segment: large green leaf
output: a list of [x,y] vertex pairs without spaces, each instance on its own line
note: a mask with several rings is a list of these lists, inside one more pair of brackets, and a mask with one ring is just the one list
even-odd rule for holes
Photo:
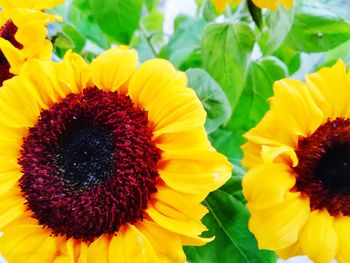
[[243,88],[248,64],[255,40],[255,36],[248,24],[240,22],[234,22],[232,23],[210,24],[205,30],[202,41],[202,48],[204,64],[205,69],[211,74],[224,90],[230,102],[232,109],[234,109],[242,92]]
[[262,39],[260,43],[263,53],[266,55],[270,54],[280,47],[283,42],[288,34],[292,26],[294,19],[294,9],[287,10],[281,6],[276,13],[276,11],[268,11],[265,18],[265,22],[266,26],[263,33]]
[[301,52],[294,49],[286,45],[282,45],[272,54],[276,57],[280,59],[283,63],[287,65],[289,73],[289,76],[293,74],[300,68],[301,64]]
[[200,49],[200,41],[203,30],[207,22],[203,19],[197,19],[190,17],[184,16],[180,16],[175,22],[175,33],[171,36],[167,45],[163,47],[160,53],[160,57],[165,58],[171,61],[175,66],[180,67],[198,50]]
[[350,24],[343,18],[328,10],[326,6],[320,3],[314,1],[310,1],[298,5],[295,16],[294,22],[291,30],[286,40],[288,44],[295,49],[307,52],[323,52],[332,49],[346,41],[350,38]]
[[281,61],[274,57],[266,57],[257,61],[253,61],[250,65],[242,94],[240,97],[231,119],[227,125],[218,129],[214,133],[210,134],[210,138],[215,148],[226,155],[232,163],[237,163],[242,157],[242,152],[240,147],[246,140],[241,136],[257,124],[269,108],[268,99],[273,94],[272,87],[274,82],[286,76],[287,74],[287,68]]
[[206,236],[215,236],[215,240],[207,245],[200,247],[189,247],[185,248],[187,259],[190,263],[204,263],[229,263],[233,262],[256,263],[268,263],[276,262],[276,257],[272,252],[262,251],[258,251],[257,243],[253,235],[248,230],[248,225],[249,213],[243,204],[231,195],[221,190],[218,190],[210,194],[204,203],[209,210],[209,214],[205,217],[203,221],[209,228],[209,232],[206,233]]
[[205,125],[207,133],[210,133],[216,130],[219,126],[223,124],[230,118],[231,114],[231,110],[229,102],[225,94],[221,88],[218,84],[206,71],[202,69],[191,69],[186,72],[188,79],[188,83],[189,87],[193,88],[195,91],[207,113],[207,117]]
[[129,44],[135,30],[138,28],[143,4],[143,0],[131,0],[127,1],[123,0],[88,0],[91,6],[94,14],[96,18],[97,22],[100,27],[106,34],[119,43],[124,44]]

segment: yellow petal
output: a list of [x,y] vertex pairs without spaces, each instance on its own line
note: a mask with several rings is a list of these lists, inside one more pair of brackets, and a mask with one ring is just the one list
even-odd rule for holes
[[338,251],[336,257],[337,258],[339,262],[350,262],[350,231],[349,233],[350,225],[350,217],[346,216],[342,216],[334,220],[334,228],[338,237]]
[[59,76],[60,89],[62,93],[62,96],[72,93],[78,94],[89,85],[90,79],[90,67],[83,59],[83,58],[76,54],[69,51],[65,54],[63,61],[59,63],[55,64],[56,72],[57,76]]
[[136,51],[132,49],[127,50],[116,47],[109,50],[100,55],[92,62],[91,67],[91,73],[92,79],[94,83],[99,89],[111,91],[115,91],[121,88],[128,80],[136,69],[136,65],[138,60],[138,56]]
[[127,228],[123,225],[118,231],[118,232],[115,236],[111,237],[111,239],[108,252],[109,262],[112,263],[116,262],[121,263],[126,263],[127,258],[125,252],[125,245],[127,246],[128,244],[124,244],[125,232]]
[[133,263],[135,262],[144,263],[154,262],[155,263],[159,262],[156,254],[151,244],[147,238],[133,225],[128,225],[127,229],[125,232],[124,241],[124,245],[126,258],[125,263]]
[[152,59],[142,64],[132,77],[129,83],[128,93],[136,105],[147,110],[155,139],[162,134],[166,133],[183,132],[202,127],[205,121],[205,112],[199,100],[196,96],[193,90],[186,87],[187,79],[184,73],[175,71],[175,69],[168,61],[159,59]]
[[266,249],[275,250],[282,249],[294,243],[298,240],[299,232],[306,222],[310,212],[309,204],[308,200],[304,200],[300,197],[300,193],[289,193],[286,197],[285,201],[275,206],[268,208],[259,210],[255,209],[251,209],[248,207],[251,213],[251,217],[249,223],[249,228],[257,239],[258,243],[260,249]]
[[21,172],[17,171],[9,171],[11,172],[1,173],[0,176],[0,197],[9,192],[12,188],[16,186],[19,179],[21,178],[22,174]]
[[268,146],[289,146],[295,149],[300,136],[305,137],[310,135],[322,124],[324,116],[322,112],[312,97],[310,91],[304,83],[299,81],[284,79],[276,82],[274,83],[274,89],[275,96],[270,101],[271,110],[267,113],[257,127],[245,134],[246,138],[256,144],[264,144]]
[[161,203],[173,209],[187,217],[191,219],[197,220],[201,220],[204,215],[208,213],[208,211],[206,207],[198,202],[199,201],[190,197],[192,196],[183,194],[166,187],[159,186],[156,193],[152,194],[152,201],[156,203]]
[[300,245],[299,241],[287,247],[276,251],[277,255],[281,258],[283,259],[287,259],[296,256],[303,255],[303,252]]
[[[157,224],[153,222],[144,219],[142,223],[137,224],[137,227],[148,240],[156,252],[160,262],[177,262],[181,263],[185,262],[185,255],[182,249],[182,243],[179,235],[173,233],[163,228]],[[168,242],[161,242],[165,240]]]
[[9,0],[0,0],[0,6],[5,9],[12,8],[21,8],[38,9],[42,9],[51,8],[55,6],[64,2],[64,0],[15,0],[17,1]]
[[309,258],[315,262],[320,263],[329,263],[335,256],[338,249],[338,238],[333,225],[334,220],[332,216],[326,211],[313,211],[310,215],[308,220],[306,224],[301,231],[299,236],[300,240],[300,244],[304,252]]
[[201,246],[213,241],[215,238],[216,237],[206,238],[197,236],[193,237],[182,235],[181,236],[181,241],[184,246]]
[[292,147],[281,145],[283,146],[267,146],[263,145],[261,148],[261,158],[262,158],[264,162],[269,163],[276,162],[280,162],[288,164],[294,167],[298,165],[298,160],[297,155],[295,151]]
[[271,10],[276,11],[278,8],[278,1],[280,0],[253,0],[253,2],[257,7],[262,8],[267,8]]
[[291,173],[290,169],[287,165],[281,164],[268,163],[259,166],[248,171],[244,177],[242,183],[243,193],[245,197],[249,203],[249,206],[255,209],[262,209],[270,207],[278,204],[284,201],[286,196],[290,189],[294,186],[296,179]]
[[25,213],[25,208],[24,203],[26,201],[22,198],[20,194],[16,194],[8,193],[8,195],[4,196],[1,197],[0,206],[0,229],[2,228],[13,221],[18,218]]
[[199,127],[203,127],[205,122],[206,114],[201,104],[194,91],[189,88],[182,88],[176,85],[172,86],[168,85],[167,87],[163,87],[159,91],[158,96],[150,103],[144,106],[148,113],[148,118],[152,124],[153,136],[155,138],[162,134],[167,133],[181,132],[195,129]]
[[42,260],[52,261],[57,251],[55,237],[50,237],[50,230],[44,229],[39,225],[18,225],[5,229],[3,235],[0,239],[0,248],[1,252],[5,258],[11,262],[27,262],[27,258],[34,257],[30,259],[32,260],[36,257],[38,261],[38,255],[42,256]]
[[292,7],[294,3],[294,0],[280,0],[280,1],[282,5],[283,6],[287,9],[293,8]]
[[262,163],[261,153],[261,149],[262,149],[261,145],[257,144],[254,143],[249,141],[250,142],[245,143],[241,148],[244,154],[244,156],[242,160],[242,164],[246,169],[252,168]]
[[108,255],[109,239],[108,235],[103,235],[90,244],[87,251],[87,262],[90,263],[108,263]]
[[[80,247],[80,252],[78,258],[78,263],[87,263],[88,261],[88,255],[87,257],[88,251],[88,247],[86,243],[85,242],[81,242]],[[123,263],[121,260],[120,263]]]
[[342,61],[338,61],[333,67],[329,68],[323,68],[319,71],[315,73],[305,76],[307,84],[312,93],[314,99],[318,104],[324,113],[326,119],[330,118],[334,119],[338,117],[350,117],[349,111],[348,102],[350,98],[350,78],[347,74],[347,70],[345,65]]
[[159,91],[164,90],[167,85],[185,87],[187,82],[186,76],[181,72],[177,72],[171,63],[165,60],[161,59],[152,59],[143,63],[135,72],[131,78],[128,86],[128,93],[132,99],[142,107],[144,107],[152,102],[151,101],[159,96]]
[[197,194],[203,191],[209,192],[216,189],[224,184],[231,176],[232,166],[223,155],[213,151],[172,151],[170,150],[163,153],[162,158],[158,165],[158,169],[161,177],[168,185],[177,190],[186,193],[193,194]]
[[188,131],[176,133],[170,133],[164,134],[155,139],[154,142],[159,149],[164,151],[171,150],[191,149],[194,150],[206,150],[210,148],[210,144],[205,131],[204,127],[199,127],[199,128]]

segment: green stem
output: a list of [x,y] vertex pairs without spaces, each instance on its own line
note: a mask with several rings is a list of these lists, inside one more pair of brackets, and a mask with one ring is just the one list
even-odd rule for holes
[[153,36],[152,35],[148,35],[147,32],[143,26],[141,24],[140,28],[142,33],[145,38],[147,43],[151,50],[154,56],[157,57],[158,55],[156,50],[154,46],[153,45],[151,40]]

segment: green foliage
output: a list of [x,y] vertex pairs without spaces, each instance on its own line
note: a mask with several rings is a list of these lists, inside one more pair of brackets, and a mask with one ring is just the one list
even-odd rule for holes
[[204,67],[214,78],[221,86],[225,92],[230,102],[232,108],[234,108],[242,92],[248,64],[255,40],[255,36],[250,27],[246,23],[238,22],[233,23],[213,23],[208,25],[203,33],[202,44]]
[[174,34],[170,38],[168,44],[163,47],[160,53],[160,57],[165,58],[169,60],[176,66],[180,68],[189,60],[194,58],[193,57],[200,48],[200,43],[203,30],[206,24],[206,21],[202,19],[196,19],[191,17],[185,16],[180,16],[175,22],[175,30]]
[[110,37],[119,43],[124,44],[129,44],[134,32],[138,28],[141,17],[141,13],[143,4],[143,0],[131,0],[127,1],[123,0],[89,0],[92,10],[98,24],[103,31]]
[[326,8],[322,4],[311,1],[309,3],[301,4],[297,8],[293,25],[287,39],[288,45],[298,50],[306,52],[323,52],[332,49],[348,40],[350,37],[350,24],[344,19]]
[[205,70],[201,69],[191,69],[186,72],[188,77],[188,86],[194,89],[202,104],[207,113],[207,117],[205,126],[208,133],[215,131],[218,127],[226,122],[230,118],[231,114],[231,110],[229,102],[227,98],[221,88],[217,83]]
[[205,203],[210,212],[204,219],[203,221],[210,229],[206,234],[208,237],[215,236],[215,241],[201,247],[186,248],[188,259],[190,263],[213,262],[221,263],[232,262],[263,263],[273,262],[277,260],[274,254],[266,251],[259,251],[257,248],[257,244],[253,236],[248,230],[248,225],[249,213],[243,204],[233,196],[221,190],[217,190],[216,192],[210,194]]
[[286,10],[285,8],[281,7],[277,12],[269,11],[268,10],[265,18],[265,22],[266,26],[263,33],[260,43],[262,50],[265,55],[268,55],[272,53],[281,46],[289,32],[292,26],[294,19],[294,9],[290,10]]

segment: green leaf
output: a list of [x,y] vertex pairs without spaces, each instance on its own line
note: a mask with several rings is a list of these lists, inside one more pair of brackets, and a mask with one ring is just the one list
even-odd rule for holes
[[71,38],[71,39],[74,43],[74,49],[72,49],[76,52],[80,52],[83,48],[85,44],[86,41],[84,37],[73,25],[67,24],[65,25],[64,25],[62,29],[65,34]]
[[149,12],[151,12],[155,10],[159,2],[159,0],[145,0],[145,4],[148,11]]
[[200,49],[200,41],[203,30],[207,22],[203,19],[197,19],[190,17],[181,17],[175,21],[175,30],[174,34],[170,38],[168,44],[161,49],[159,57],[165,58],[171,61],[175,66],[179,67],[189,59],[196,51]]
[[210,133],[216,130],[219,126],[223,124],[230,118],[231,114],[231,110],[229,102],[225,94],[217,83],[205,70],[201,69],[191,69],[186,72],[188,79],[188,86],[194,89],[202,104],[207,113],[207,117],[205,125],[207,133]]
[[273,94],[272,86],[275,81],[285,77],[287,74],[287,68],[281,61],[274,57],[266,57],[257,61],[253,61],[250,65],[242,94],[230,120],[226,126],[220,128],[210,135],[210,138],[212,143],[216,149],[226,155],[232,163],[238,163],[236,162],[244,156],[240,147],[245,141],[243,134],[256,125],[264,115],[269,108],[268,100]]
[[104,34],[97,24],[93,15],[91,8],[88,1],[84,0],[73,0],[69,6],[68,15],[68,19],[71,24],[86,38],[90,40],[101,47],[106,49],[109,48],[109,44]]
[[164,17],[163,13],[159,12],[158,10],[154,10],[142,18],[142,24],[148,32],[156,31],[161,32],[163,31],[162,26],[163,28]]
[[67,33],[62,32],[60,33],[59,33],[54,42],[54,45],[59,48],[64,49],[71,49],[75,47],[73,40],[66,34]]
[[204,4],[203,5],[202,10],[203,18],[207,21],[209,22],[215,20],[216,16],[217,16],[216,13],[215,7],[213,5],[211,0],[205,0]]
[[262,40],[260,41],[260,45],[262,49],[263,54],[268,55],[272,53],[281,46],[289,32],[292,26],[294,19],[294,9],[287,10],[280,5],[278,11],[267,11],[265,21],[266,27],[263,33]]
[[300,68],[301,64],[301,56],[300,51],[298,51],[286,45],[283,45],[273,53],[274,56],[278,58],[286,64],[288,68],[289,74],[290,75],[294,74]]
[[255,36],[248,24],[240,22],[232,23],[211,24],[207,26],[203,34],[202,45],[203,59],[205,68],[214,78],[218,82],[225,92],[230,102],[232,110],[234,109],[243,90],[247,67],[254,44],[255,40]]
[[314,1],[310,1],[303,4],[298,5],[296,12],[293,26],[285,42],[294,49],[309,52],[323,52],[332,49],[348,40],[350,37],[350,24],[345,20],[331,11],[330,11],[323,5]]
[[324,57],[324,61],[320,64],[318,65],[317,69],[318,69],[325,66],[331,66],[335,64],[337,60],[342,59],[349,67],[350,63],[350,40],[340,45],[334,49],[329,51],[325,53]]
[[249,13],[250,13],[253,20],[259,29],[262,29],[263,23],[262,14],[261,9],[256,6],[255,5],[252,1],[253,0],[248,0],[247,2]]
[[109,36],[116,41],[121,44],[129,44],[133,35],[135,30],[138,28],[141,15],[143,0],[131,0],[127,1],[123,0],[89,0],[93,12],[98,24],[103,31]]
[[229,263],[233,262],[256,263],[268,263],[276,262],[276,257],[272,252],[262,251],[258,251],[257,243],[253,235],[248,230],[249,213],[243,204],[232,196],[221,190],[217,190],[209,195],[204,203],[209,210],[209,214],[205,217],[203,221],[209,228],[209,232],[206,233],[206,237],[215,235],[215,240],[205,246],[199,247],[189,247],[185,248],[187,259],[191,263],[200,263],[204,262],[209,263]]

